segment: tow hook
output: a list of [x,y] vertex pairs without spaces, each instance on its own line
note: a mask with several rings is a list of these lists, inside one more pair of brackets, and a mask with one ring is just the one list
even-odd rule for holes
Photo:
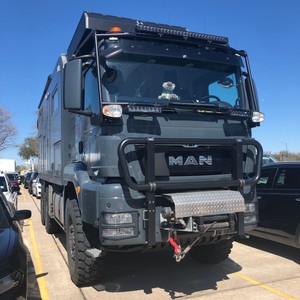
[[196,238],[190,245],[188,245],[183,251],[179,243],[179,239],[177,239],[178,243],[176,242],[172,236],[169,237],[169,242],[174,249],[174,255],[176,262],[180,262],[186,255],[194,245],[200,238],[201,237]]

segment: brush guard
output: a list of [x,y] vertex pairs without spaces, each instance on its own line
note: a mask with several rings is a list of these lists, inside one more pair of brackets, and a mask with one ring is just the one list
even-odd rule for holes
[[[121,168],[125,181],[129,188],[140,192],[144,192],[147,200],[147,243],[149,247],[156,245],[156,225],[155,212],[156,208],[155,201],[155,197],[157,193],[162,194],[168,191],[184,191],[189,192],[197,190],[205,189],[231,188],[240,189],[245,186],[252,186],[256,184],[260,177],[262,162],[262,157],[263,153],[262,146],[255,139],[222,139],[218,140],[206,139],[179,139],[175,138],[170,139],[158,138],[129,138],[122,141],[118,148],[118,152]],[[235,158],[233,162],[233,172],[231,180],[205,181],[184,181],[180,182],[160,181],[155,180],[155,148],[163,145],[183,145],[216,146],[220,147],[229,146],[233,148]],[[137,183],[132,179],[126,157],[126,149],[129,145],[140,146],[144,146],[146,155],[145,164],[145,183]],[[252,146],[256,149],[254,169],[253,177],[243,179],[243,146]],[[198,238],[189,246],[183,250],[173,237],[170,240],[171,245],[173,244],[176,260],[180,261],[196,242]],[[243,212],[240,210],[237,227],[239,235],[243,235]]]

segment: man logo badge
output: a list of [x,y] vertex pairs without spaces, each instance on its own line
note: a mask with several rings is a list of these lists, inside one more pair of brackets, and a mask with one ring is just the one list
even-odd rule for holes
[[187,166],[192,165],[196,166],[198,165],[200,166],[207,165],[211,166],[212,164],[212,156],[210,155],[206,156],[200,155],[197,157],[191,155],[186,158],[182,156],[176,156],[178,157],[171,156],[170,155],[168,160],[169,166]]

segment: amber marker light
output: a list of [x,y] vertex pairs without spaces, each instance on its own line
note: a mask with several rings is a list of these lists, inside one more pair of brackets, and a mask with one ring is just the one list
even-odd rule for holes
[[81,190],[80,186],[78,186],[77,185],[76,190],[77,195],[80,194]]
[[109,31],[111,33],[118,33],[122,32],[122,29],[119,27],[111,27]]

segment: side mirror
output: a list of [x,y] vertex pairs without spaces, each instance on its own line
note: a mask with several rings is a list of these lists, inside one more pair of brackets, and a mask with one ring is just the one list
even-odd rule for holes
[[246,90],[248,98],[249,98],[249,102],[251,103],[251,109],[254,110],[259,110],[258,107],[257,93],[254,81],[252,80],[251,82],[250,78],[246,78],[245,81]]
[[31,211],[29,210],[18,210],[14,212],[13,220],[20,221],[22,220],[31,218]]
[[12,192],[17,192],[18,190],[18,188],[16,187],[12,187]]
[[83,101],[82,91],[83,93],[82,87],[83,83],[82,72],[82,59],[77,59],[67,62],[64,67],[64,75],[63,90],[63,94],[64,108],[72,110],[81,110]]

